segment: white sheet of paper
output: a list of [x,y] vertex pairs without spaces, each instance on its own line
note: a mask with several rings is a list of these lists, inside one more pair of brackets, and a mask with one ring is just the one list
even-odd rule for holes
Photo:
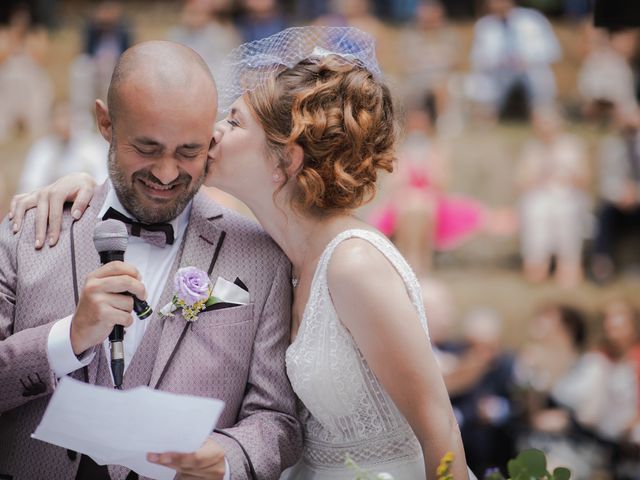
[[141,475],[160,480],[169,480],[174,478],[176,472],[172,469],[148,462],[145,455],[149,452],[159,453],[171,451],[187,453],[197,450],[213,430],[225,404],[221,400],[173,394],[144,387],[123,391],[86,384],[65,376],[59,383],[49,403],[41,422],[31,437],[88,455],[101,465],[114,464],[126,466]]

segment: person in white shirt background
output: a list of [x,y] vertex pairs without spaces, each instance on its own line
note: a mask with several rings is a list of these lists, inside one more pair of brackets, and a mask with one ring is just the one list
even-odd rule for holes
[[554,101],[556,94],[556,86],[551,64],[560,59],[561,51],[558,41],[548,20],[540,13],[534,10],[515,6],[513,0],[487,0],[486,4],[489,14],[479,19],[475,25],[471,56],[472,72],[469,83],[470,95],[476,101],[499,113],[513,89],[517,86],[524,89],[528,102],[534,106],[549,105]]
[[17,192],[28,192],[40,187],[47,185],[68,173],[78,171],[88,173],[101,182],[107,178],[107,169],[104,160],[109,146],[95,131],[72,130],[72,118],[69,103],[60,100],[53,107],[51,115],[51,122],[50,133],[35,141],[27,153],[25,162],[18,185]]

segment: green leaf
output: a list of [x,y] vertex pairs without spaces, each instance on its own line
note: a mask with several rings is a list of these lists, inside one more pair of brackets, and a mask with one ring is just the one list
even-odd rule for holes
[[520,463],[517,459],[508,460],[507,469],[511,480],[529,480],[526,471],[526,467]]
[[557,467],[553,472],[552,480],[569,480],[571,475],[571,474],[570,470],[564,467]]
[[539,478],[551,476],[546,469],[546,459],[544,453],[539,450],[534,449],[530,449],[522,452],[514,459],[510,461],[507,466],[509,474],[513,480],[528,480],[532,478],[541,479]]
[[218,297],[210,296],[205,303],[206,308],[207,307],[217,303],[220,302],[220,299],[216,298]]
[[529,449],[521,452],[516,458],[521,460],[531,471],[533,474],[542,476],[548,473],[546,470],[546,459],[544,454],[542,451],[535,449]]

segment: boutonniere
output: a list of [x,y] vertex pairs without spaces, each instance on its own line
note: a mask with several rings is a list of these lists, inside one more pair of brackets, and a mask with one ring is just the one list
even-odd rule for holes
[[166,317],[173,317],[176,310],[182,309],[182,315],[187,322],[194,322],[197,318],[200,312],[204,310],[208,307],[220,301],[221,300],[212,295],[213,287],[207,274],[203,271],[195,267],[185,267],[178,270],[174,278],[174,294],[171,302],[165,305],[159,312]]

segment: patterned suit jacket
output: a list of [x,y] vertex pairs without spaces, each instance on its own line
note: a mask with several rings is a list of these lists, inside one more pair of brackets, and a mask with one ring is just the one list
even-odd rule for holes
[[[189,225],[171,274],[147,327],[143,340],[128,366],[123,383],[125,389],[145,385],[176,393],[219,398],[227,402],[217,427],[231,434],[244,446],[260,479],[277,479],[281,471],[296,460],[302,448],[301,428],[295,414],[295,398],[285,372],[284,355],[288,344],[291,306],[290,265],[280,248],[254,223],[216,204],[199,192],[194,199]],[[57,382],[47,359],[47,338],[54,321],[73,313],[86,276],[101,265],[92,240],[96,217],[106,195],[106,185],[98,189],[84,216],[76,223],[66,211],[61,237],[58,246],[37,251],[33,248],[35,235],[33,212],[29,213],[19,234],[13,236],[7,218],[0,224],[0,479],[26,480],[75,478],[80,456],[61,448],[30,438],[41,418]],[[201,313],[196,322],[189,327],[181,316],[163,319],[156,314],[172,297],[172,279],[175,271],[181,266],[194,266],[209,272],[213,282],[219,275],[231,281],[238,278],[248,287],[251,300],[249,304]],[[224,447],[234,480],[249,478],[248,461],[235,440],[214,432],[212,437]],[[76,378],[95,384],[112,386],[104,350],[99,346],[90,366],[70,374]],[[124,479],[129,472],[123,466],[109,466],[111,479]]]

